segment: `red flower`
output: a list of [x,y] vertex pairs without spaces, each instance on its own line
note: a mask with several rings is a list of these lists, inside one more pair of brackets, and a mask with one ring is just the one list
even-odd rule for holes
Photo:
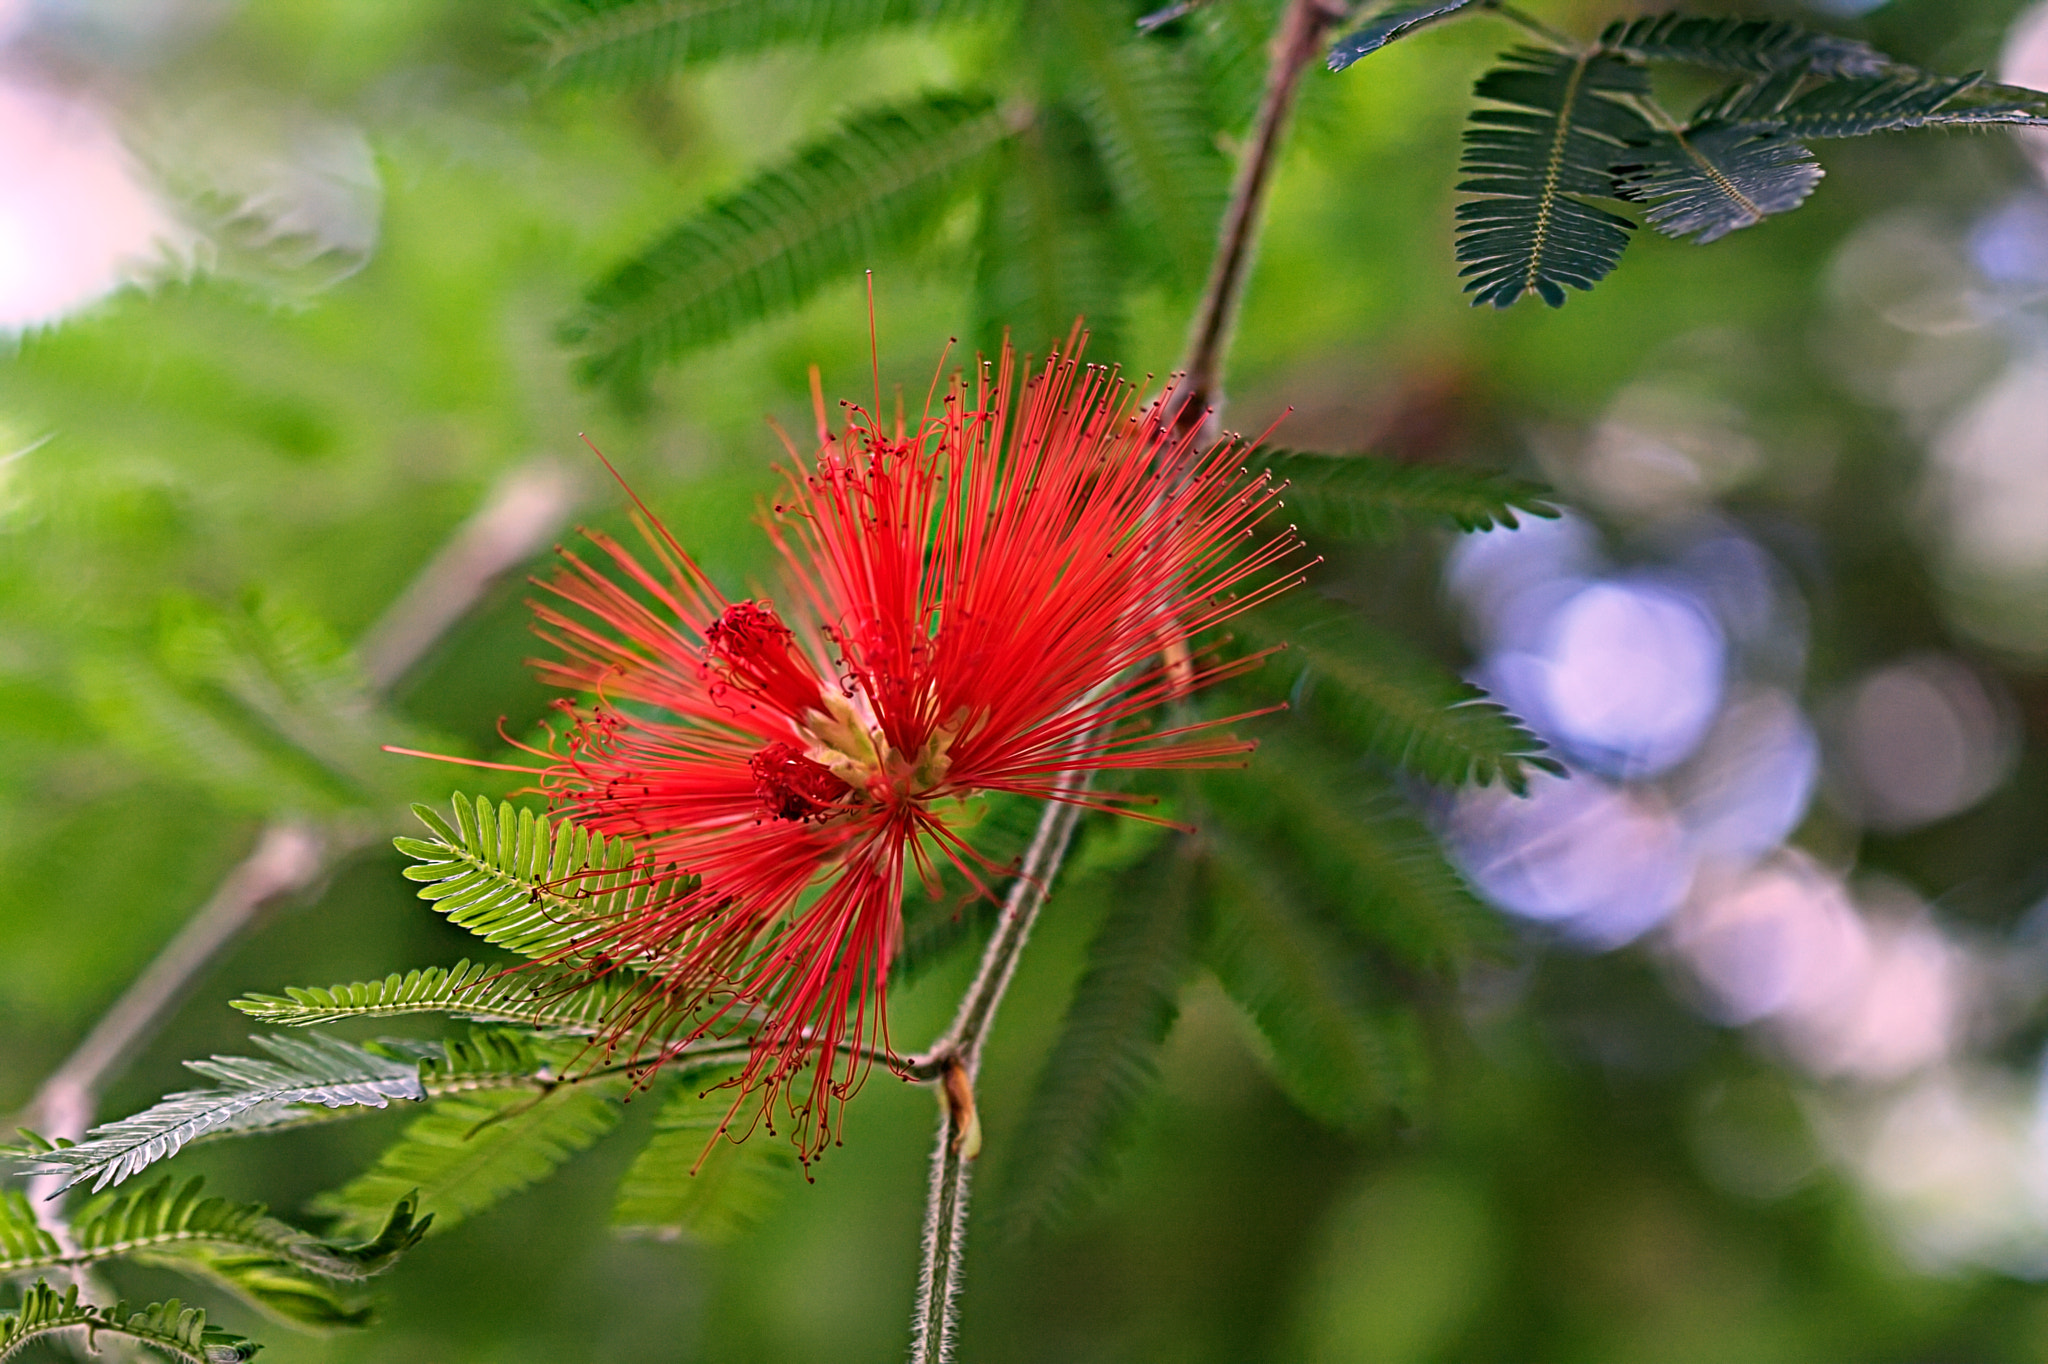
[[596,564],[567,551],[537,629],[560,653],[539,665],[544,680],[598,696],[542,781],[560,811],[593,829],[632,836],[654,861],[696,874],[696,889],[630,917],[597,925],[577,944],[578,959],[598,970],[620,961],[643,964],[657,987],[614,1025],[614,1045],[685,1023],[687,1036],[752,1030],[737,1103],[757,1093],[773,1126],[778,1098],[807,1161],[837,1130],[844,1104],[887,1039],[882,995],[901,936],[900,900],[909,873],[935,888],[942,857],[981,888],[987,868],[948,822],[962,796],[999,790],[1129,813],[1137,797],[1074,788],[1088,771],[1238,766],[1253,746],[1220,733],[1218,720],[1148,734],[1136,722],[1147,710],[1257,662],[1192,663],[1192,638],[1283,588],[1300,545],[1290,530],[1254,543],[1253,528],[1276,503],[1269,480],[1243,478],[1242,452],[1229,440],[1205,449],[1171,431],[1164,398],[1148,403],[1108,371],[1055,356],[1017,394],[1007,349],[994,376],[984,364],[971,391],[959,378],[915,433],[887,436],[864,413],[831,438],[806,472],[788,474],[788,496],[767,528],[788,572],[789,608],[725,599],[658,520],[641,520],[651,563],[595,532]]

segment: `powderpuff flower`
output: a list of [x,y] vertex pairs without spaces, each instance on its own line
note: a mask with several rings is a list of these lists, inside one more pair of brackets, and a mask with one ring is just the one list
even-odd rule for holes
[[591,921],[573,951],[585,971],[634,966],[647,984],[613,1020],[608,1046],[748,1032],[752,1043],[729,1122],[752,1095],[773,1128],[782,1114],[806,1162],[837,1134],[846,1101],[887,1044],[883,993],[902,937],[901,899],[912,877],[934,892],[948,863],[982,893],[995,873],[958,829],[963,798],[999,791],[1144,816],[1139,797],[1086,787],[1094,772],[1240,766],[1253,746],[1221,731],[1233,717],[1147,730],[1145,714],[1259,661],[1199,662],[1195,638],[1297,581],[1300,545],[1291,530],[1254,534],[1277,503],[1269,478],[1245,476],[1241,447],[1175,433],[1168,394],[1150,402],[1108,370],[1057,354],[1021,383],[1007,347],[996,365],[950,381],[937,413],[890,435],[857,407],[834,436],[819,402],[820,453],[793,470],[767,529],[786,574],[784,602],[726,599],[665,527],[641,507],[644,555],[591,531],[592,556],[567,551],[535,614],[554,656],[537,664],[544,680],[587,695],[540,782],[559,811],[590,828],[633,837],[652,865],[693,874],[686,890],[626,917]]

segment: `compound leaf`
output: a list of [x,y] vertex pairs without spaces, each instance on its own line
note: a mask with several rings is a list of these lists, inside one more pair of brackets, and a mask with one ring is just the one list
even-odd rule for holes
[[792,310],[832,282],[850,282],[879,255],[908,246],[938,222],[958,187],[1013,130],[988,97],[979,95],[932,94],[917,100],[861,113],[675,228],[591,289],[581,312],[564,327],[564,338],[584,353],[578,369],[583,380],[633,387],[662,363],[762,319]]
[[1076,318],[1085,318],[1097,350],[1114,355],[1126,281],[1131,269],[1114,226],[1114,198],[1106,172],[1078,114],[1060,103],[1041,108],[1034,120],[1002,150],[981,222],[976,279],[977,336],[982,353],[996,355],[1006,331],[1025,352],[1043,353],[1051,344],[1063,342]]
[[1530,769],[1561,772],[1558,762],[1545,756],[1545,744],[1480,689],[1455,676],[1392,637],[1371,629],[1352,615],[1308,604],[1281,602],[1242,618],[1238,628],[1253,641],[1287,642],[1287,649],[1265,673],[1279,680],[1264,687],[1289,687],[1312,717],[1330,725],[1361,750],[1435,784],[1450,786],[1499,782],[1518,794],[1526,790]]
[[612,1217],[614,1227],[624,1234],[663,1240],[686,1237],[705,1243],[722,1243],[752,1225],[786,1185],[796,1162],[790,1145],[772,1140],[731,1141],[720,1130],[732,1106],[716,1088],[716,1077],[705,1076],[675,1086],[654,1119],[654,1135],[637,1156],[620,1183]]
[[1800,207],[1825,174],[1807,147],[1779,133],[1739,124],[1712,124],[1690,131],[1660,133],[1634,151],[1631,163],[1616,167],[1616,191],[1620,198],[1647,205],[1646,220],[1665,235],[1705,244],[1771,216]]
[[1010,1148],[1017,1154],[1006,1172],[1003,1206],[1010,1231],[1020,1235],[1069,1210],[1087,1184],[1107,1173],[1135,1112],[1157,1079],[1157,1057],[1178,1014],[1180,990],[1193,956],[1193,865],[1174,841],[1111,884],[1109,910],[1089,947],[1086,966]]
[[393,1099],[418,1100],[426,1097],[416,1063],[397,1060],[336,1039],[316,1035],[308,1037],[273,1036],[253,1038],[273,1059],[216,1056],[206,1061],[187,1061],[187,1067],[219,1082],[219,1088],[174,1093],[144,1112],[93,1128],[82,1142],[24,1155],[29,1172],[62,1177],[64,1189],[91,1179],[94,1192],[120,1182],[202,1136],[295,1122],[305,1108],[384,1107]]
[[1327,57],[1328,68],[1334,72],[1342,70],[1391,43],[1422,28],[1452,17],[1478,3],[1489,8],[1495,0],[1435,0],[1435,2],[1384,11],[1334,43]]
[[1721,70],[1759,75],[1801,69],[1815,76],[1870,76],[1882,72],[1890,62],[1884,54],[1860,41],[1842,36],[1815,32],[1781,21],[1727,17],[1704,17],[1673,13],[1611,23],[1598,39],[1601,49],[1643,61],[1668,61]]
[[913,25],[972,19],[1009,11],[1016,0],[556,0],[535,16],[546,68],[553,79],[572,84],[631,84],[653,81],[691,65],[792,45],[821,45]]
[[443,1229],[542,1179],[611,1130],[619,1120],[618,1098],[631,1083],[624,1075],[548,1085],[537,1081],[520,1088],[480,1090],[437,1099],[369,1169],[345,1186],[315,1198],[311,1210],[336,1217],[339,1235],[373,1235],[394,1199],[416,1191],[419,1203]]
[[427,806],[413,806],[432,837],[396,839],[396,847],[419,864],[403,869],[406,878],[424,883],[418,894],[455,923],[490,943],[531,958],[553,958],[570,950],[581,927],[631,913],[686,893],[691,879],[636,866],[630,843],[587,831],[567,820],[551,821],[526,809],[458,795],[453,797],[454,828]]
[[1621,57],[1602,53],[1575,55],[1520,47],[1504,55],[1501,65],[1481,78],[1474,90],[1478,98],[1508,107],[1474,109],[1465,138],[1463,191],[1480,196],[1460,204],[1457,256],[1475,302],[1506,308],[1531,291],[1555,308],[1563,305],[1565,285],[1588,290],[1615,267],[1633,225],[1626,219],[1585,202],[1581,196],[1612,195],[1611,169],[1617,150],[1650,136],[1649,124],[1625,100],[1649,93],[1645,71]]
[[80,1302],[78,1285],[72,1283],[61,1296],[44,1281],[35,1282],[15,1312],[0,1314],[0,1364],[19,1358],[32,1343],[62,1336],[83,1335],[90,1344],[106,1335],[137,1342],[185,1364],[245,1364],[262,1347],[245,1338],[207,1325],[204,1310],[183,1307],[176,1298],[132,1312],[124,1302],[108,1310]]
[[1318,746],[1292,735],[1271,739],[1249,772],[1205,779],[1201,787],[1215,813],[1227,824],[1227,834],[1266,852],[1295,897],[1322,907],[1330,921],[1410,969],[1437,972],[1457,965],[1496,937],[1497,920],[1477,899],[1445,858],[1441,845],[1396,792],[1369,771],[1328,761]]
[[1070,67],[1075,101],[1108,172],[1108,183],[1138,241],[1151,245],[1169,283],[1196,288],[1207,270],[1227,187],[1228,172],[1204,114],[1201,84],[1174,47],[1118,31],[1105,8],[1095,0],[1059,0],[1056,39],[1063,49],[1062,68]]
[[516,970],[463,960],[452,967],[426,967],[376,980],[324,987],[288,987],[283,996],[258,994],[231,1001],[234,1007],[262,1022],[285,1026],[309,1026],[354,1018],[385,1017],[421,1013],[444,1013],[471,1020],[518,1024],[552,1032],[588,1036],[601,1032],[627,991],[601,982],[594,984],[581,975],[531,966]]
[[423,1236],[428,1220],[415,1219],[412,1199],[402,1199],[387,1212],[383,1233],[365,1245],[340,1245],[320,1240],[267,1216],[261,1204],[238,1204],[202,1196],[202,1180],[196,1177],[177,1187],[168,1178],[132,1195],[105,1195],[81,1208],[72,1226],[77,1253],[66,1263],[84,1263],[118,1257],[155,1264],[214,1280],[272,1315],[302,1326],[321,1328],[365,1325],[372,1315],[369,1306],[340,1286],[382,1271]]
[[1266,1059],[1277,1083],[1305,1112],[1339,1129],[1354,1132],[1370,1128],[1392,1104],[1403,1106],[1413,1103],[1423,1066],[1412,1024],[1397,1011],[1371,1010],[1349,966],[1355,958],[1243,841],[1223,834],[1213,841],[1214,893],[1210,904],[1212,927],[1204,956],[1227,993],[1249,1014],[1270,1049]]
[[1930,127],[1969,127],[2002,124],[2029,126],[2048,125],[2048,93],[1985,82],[1980,73],[1951,77],[1901,68],[1882,75],[1826,82],[1772,109],[1750,110],[1746,119],[1797,139],[1864,136],[1872,133]]
[[1283,499],[1288,515],[1307,535],[1382,541],[1391,539],[1403,522],[1419,520],[1444,522],[1464,532],[1518,527],[1517,513],[1553,520],[1559,513],[1542,486],[1491,471],[1409,463],[1367,454],[1319,454],[1281,449],[1257,451],[1249,461],[1254,468],[1262,466],[1288,486]]

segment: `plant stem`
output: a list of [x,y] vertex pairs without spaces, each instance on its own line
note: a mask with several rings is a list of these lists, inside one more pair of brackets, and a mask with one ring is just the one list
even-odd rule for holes
[[1207,285],[1194,317],[1178,400],[1182,427],[1200,422],[1204,441],[1216,437],[1223,405],[1222,373],[1244,288],[1253,260],[1265,202],[1277,164],[1280,143],[1305,70],[1320,56],[1327,32],[1344,18],[1345,7],[1336,0],[1291,0],[1275,35],[1266,87],[1225,214]]
[[[1083,813],[1082,806],[1058,799],[1048,803],[1018,873],[1008,891],[996,931],[984,953],[979,970],[945,1036],[910,1070],[915,1076],[941,1080],[942,1117],[932,1167],[911,1359],[917,1364],[939,1364],[952,1358],[955,1315],[972,1163],[979,1150],[979,1118],[973,1105],[972,1086],[980,1061],[982,1045]],[[1077,794],[1086,782],[1078,780],[1066,789]]]
[[[921,1273],[913,1329],[912,1364],[943,1364],[953,1358],[962,1255],[972,1167],[980,1148],[980,1121],[972,1096],[983,1043],[1016,969],[1019,957],[1071,844],[1084,808],[1067,800],[1049,800],[1017,876],[1011,884],[996,931],[948,1032],[905,1072],[913,1078],[939,1081],[942,1115],[932,1162]],[[1291,0],[1276,33],[1264,96],[1225,212],[1208,282],[1195,315],[1177,401],[1179,424],[1200,423],[1202,440],[1214,439],[1220,428],[1221,375],[1285,127],[1304,71],[1320,55],[1327,33],[1346,13],[1339,0]],[[1085,779],[1068,789],[1077,794]]]

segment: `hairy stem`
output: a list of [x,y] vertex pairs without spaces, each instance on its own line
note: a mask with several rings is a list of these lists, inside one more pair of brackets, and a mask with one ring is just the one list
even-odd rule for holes
[[[943,1364],[954,1356],[955,1320],[972,1166],[980,1147],[980,1119],[974,1108],[972,1087],[986,1034],[1017,967],[1018,958],[1058,873],[1084,810],[1074,803],[1055,799],[1047,804],[1023,864],[1006,897],[1001,919],[947,1034],[906,1071],[914,1078],[939,1081],[942,1111],[929,1188],[923,1257],[913,1329],[912,1364]],[[1339,0],[1290,0],[1275,36],[1266,88],[1222,224],[1208,282],[1195,315],[1179,393],[1178,422],[1200,424],[1204,441],[1220,431],[1221,374],[1284,131],[1304,70],[1320,55],[1326,35],[1346,12]]]
[[[1015,971],[1023,947],[1044,904],[1084,809],[1065,800],[1049,802],[1006,898],[997,928],[986,949],[976,976],[944,1037],[909,1070],[917,1077],[939,1079],[942,1113],[929,1190],[922,1271],[920,1278],[911,1357],[915,1364],[938,1364],[952,1358],[955,1316],[972,1163],[979,1150],[979,1119],[973,1106],[972,1089],[987,1032]],[[1076,794],[1086,783],[1081,780],[1067,789]]]

